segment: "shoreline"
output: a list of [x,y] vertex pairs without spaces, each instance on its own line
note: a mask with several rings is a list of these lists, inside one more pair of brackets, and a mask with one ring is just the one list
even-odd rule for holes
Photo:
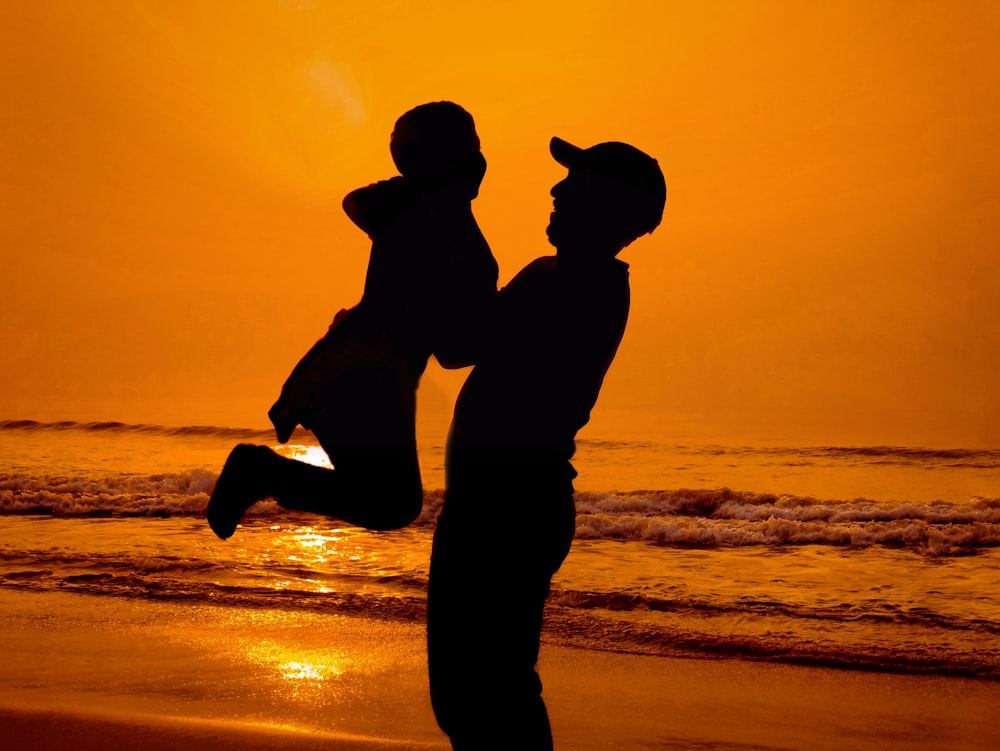
[[[62,593],[26,593],[0,587],[0,632],[9,653],[0,674],[0,724],[9,740],[4,748],[79,751],[109,747],[150,751],[197,748],[208,751],[348,749],[448,749],[447,742],[434,723],[427,690],[422,627],[334,614],[247,611],[241,608],[167,603]],[[989,751],[1000,700],[1000,684],[969,679],[860,672],[735,660],[627,655],[543,644],[540,667],[557,748],[590,751],[637,749],[910,750]]]

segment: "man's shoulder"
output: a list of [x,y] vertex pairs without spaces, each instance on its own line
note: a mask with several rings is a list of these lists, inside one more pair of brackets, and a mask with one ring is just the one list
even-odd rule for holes
[[518,275],[527,274],[538,275],[555,272],[558,269],[557,258],[554,254],[537,258],[527,264]]
[[515,289],[523,286],[544,283],[546,279],[553,277],[557,271],[556,256],[552,255],[537,258],[527,264],[505,285],[504,289],[511,288]]
[[611,294],[622,293],[627,295],[629,287],[629,265],[618,259],[611,259],[606,263],[596,265],[564,267],[559,261],[556,255],[538,257],[526,265],[514,276],[505,288],[517,289],[551,285],[583,292],[606,293]]
[[576,264],[568,266],[560,263],[557,255],[547,255],[535,259],[524,266],[514,279],[525,276],[532,277],[539,277],[557,274],[573,278],[594,278],[612,282],[629,279],[628,264],[616,258],[612,258],[597,264],[580,265]]

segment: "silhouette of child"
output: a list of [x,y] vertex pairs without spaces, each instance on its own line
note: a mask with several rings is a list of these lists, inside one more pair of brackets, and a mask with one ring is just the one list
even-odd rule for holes
[[349,218],[372,238],[372,246],[362,298],[355,307],[338,312],[328,331],[296,365],[269,414],[280,442],[287,442],[297,424],[312,430],[334,465],[333,471],[282,457],[266,447],[241,444],[231,452],[209,501],[208,520],[218,537],[229,538],[249,506],[271,496],[284,508],[327,515],[360,526],[377,529],[398,528],[410,523],[421,512],[422,490],[415,438],[415,390],[431,353],[446,367],[460,367],[475,362],[478,330],[495,296],[499,268],[470,208],[487,168],[472,116],[452,102],[434,102],[411,109],[396,121],[389,148],[400,175],[351,192],[342,203]]

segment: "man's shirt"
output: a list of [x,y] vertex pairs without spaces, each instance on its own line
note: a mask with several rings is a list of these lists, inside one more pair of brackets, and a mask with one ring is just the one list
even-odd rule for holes
[[599,264],[569,265],[550,255],[533,261],[499,292],[486,345],[458,398],[449,443],[449,487],[463,488],[467,481],[482,485],[484,467],[499,480],[564,481],[576,475],[569,462],[574,452],[576,432],[587,423],[606,374],[621,341],[629,311],[628,265],[613,258]]

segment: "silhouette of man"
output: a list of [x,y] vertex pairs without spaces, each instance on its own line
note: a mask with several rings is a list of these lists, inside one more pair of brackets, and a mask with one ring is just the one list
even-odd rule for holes
[[554,158],[569,170],[566,178],[553,187],[554,208],[546,233],[557,254],[532,261],[498,294],[487,341],[457,400],[448,446],[446,498],[434,537],[428,600],[428,648],[431,696],[436,717],[456,751],[499,749],[529,751],[552,749],[551,731],[536,670],[543,610],[552,577],[569,551],[575,528],[573,492],[575,433],[586,424],[623,333],[629,310],[628,266],[615,256],[639,236],[654,231],[661,219],[667,190],[657,161],[630,145],[609,141],[583,150],[555,137],[549,147]]

